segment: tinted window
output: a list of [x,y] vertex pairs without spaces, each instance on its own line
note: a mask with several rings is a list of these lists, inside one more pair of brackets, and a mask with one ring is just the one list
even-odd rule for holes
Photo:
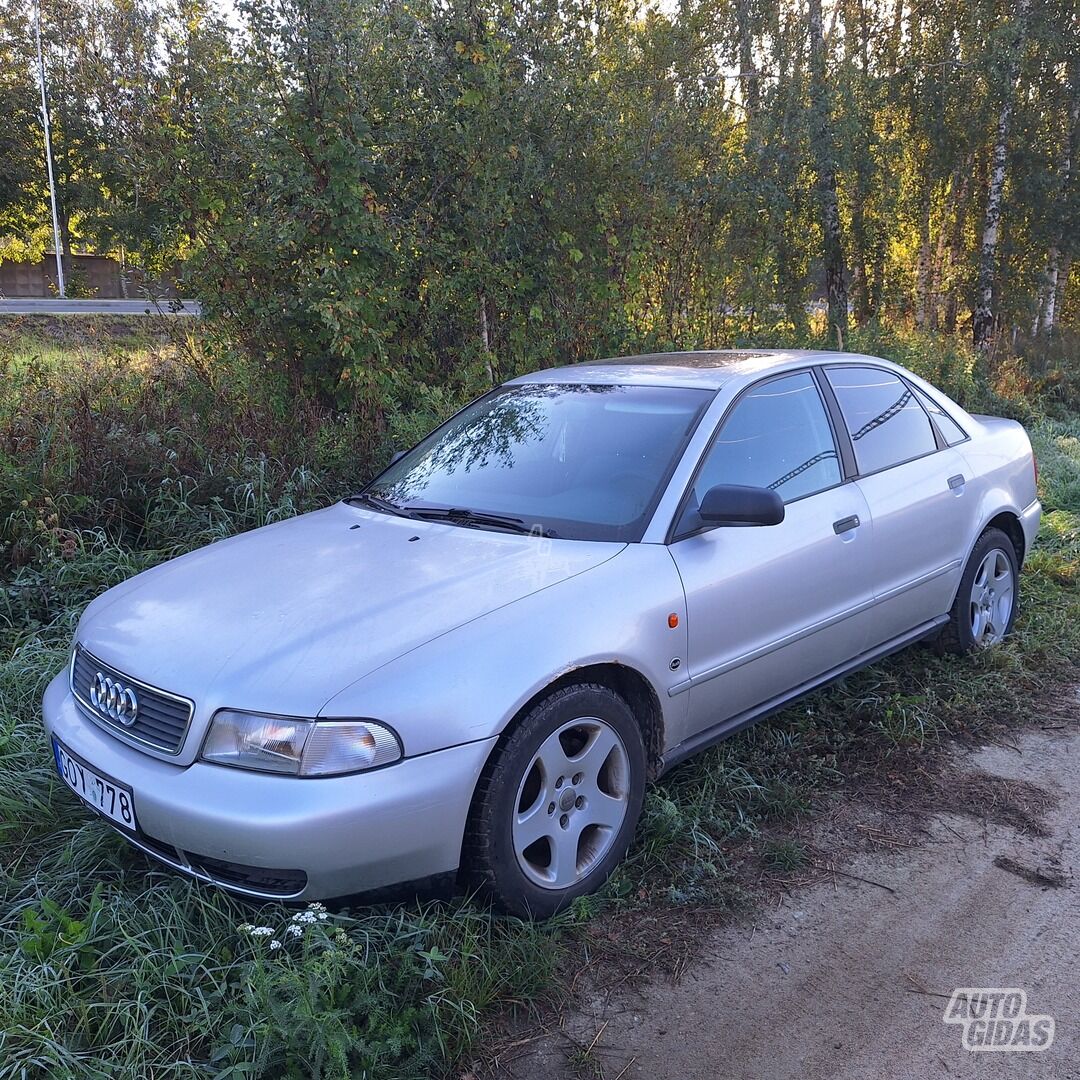
[[642,385],[520,384],[502,388],[469,405],[383,473],[366,491],[412,513],[451,508],[512,516],[528,527],[539,526],[563,539],[637,540],[713,391],[694,388]]
[[829,368],[827,373],[852,439],[858,470],[864,474],[875,472],[931,452],[937,447],[929,419],[910,388],[898,376],[878,368],[845,367]]
[[840,482],[841,472],[836,449],[825,409],[811,374],[801,373],[767,381],[744,395],[724,422],[715,442],[708,452],[695,485],[695,494],[699,498],[710,488],[718,484],[734,484],[770,488],[789,501],[823,490]]
[[966,435],[956,422],[946,412],[924,393],[916,389],[915,393],[919,401],[932,418],[947,445],[952,446],[964,440]]

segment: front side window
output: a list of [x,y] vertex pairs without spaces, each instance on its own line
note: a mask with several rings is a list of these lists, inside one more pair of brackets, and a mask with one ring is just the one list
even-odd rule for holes
[[929,418],[910,387],[895,374],[881,369],[843,366],[828,368],[827,373],[851,438],[860,475],[873,473],[933,452],[937,445]]
[[714,391],[697,388],[632,384],[519,384],[500,388],[466,407],[373,481],[361,496],[390,511],[478,527],[503,527],[540,530],[556,538],[638,541],[674,467]]
[[768,488],[777,492],[787,503],[841,483],[841,468],[828,417],[815,381],[809,373],[805,372],[769,380],[745,393],[728,415],[704,460],[694,488],[697,502],[713,485],[728,484]]

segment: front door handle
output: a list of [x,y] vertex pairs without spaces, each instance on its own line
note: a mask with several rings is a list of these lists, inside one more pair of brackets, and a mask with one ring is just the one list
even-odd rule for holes
[[853,515],[839,520],[833,523],[834,532],[839,535],[859,527],[861,523],[858,515]]

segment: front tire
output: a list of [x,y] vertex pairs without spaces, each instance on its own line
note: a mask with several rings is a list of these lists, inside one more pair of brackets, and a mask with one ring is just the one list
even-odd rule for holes
[[1010,538],[998,528],[987,528],[979,538],[965,568],[948,622],[942,632],[940,641],[944,650],[959,654],[964,654],[999,643],[1012,629],[1017,610],[1019,570],[1016,551]]
[[536,705],[496,748],[478,783],[465,838],[463,865],[467,874],[484,887],[503,910],[525,917],[547,918],[579,896],[598,890],[623,857],[631,841],[644,799],[646,756],[640,727],[626,703],[608,687],[585,683],[559,689]]

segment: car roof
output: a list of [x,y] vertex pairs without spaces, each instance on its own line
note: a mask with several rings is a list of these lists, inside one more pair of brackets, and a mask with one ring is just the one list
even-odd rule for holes
[[716,389],[734,382],[743,383],[763,374],[823,363],[869,362],[893,366],[878,358],[860,354],[817,350],[710,350],[655,353],[605,359],[533,372],[510,381],[509,385],[535,383],[677,385]]

